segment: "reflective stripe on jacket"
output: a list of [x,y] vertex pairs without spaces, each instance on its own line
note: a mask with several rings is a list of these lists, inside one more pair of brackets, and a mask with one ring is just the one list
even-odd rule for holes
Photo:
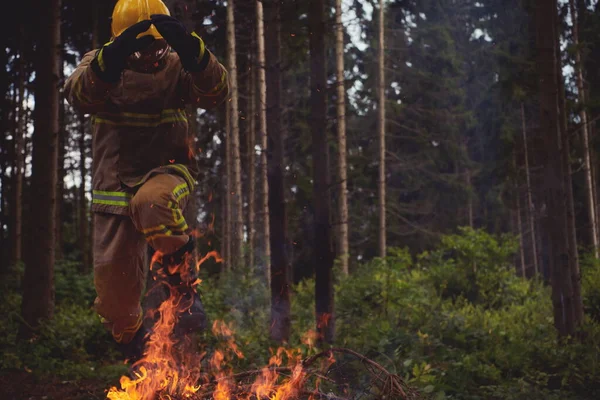
[[204,109],[214,108],[225,100],[229,89],[227,72],[212,53],[206,70],[196,73],[189,73],[183,69],[178,56],[175,52],[169,54],[163,67],[153,73],[141,73],[127,69],[123,71],[120,82],[113,84],[108,84],[100,80],[91,69],[90,64],[98,50],[87,53],[65,84],[65,95],[68,102],[79,112],[92,115],[93,155],[92,177],[93,195],[92,211],[129,215],[129,200],[141,184],[157,173],[173,173],[183,177],[192,191],[199,173],[194,154],[194,138],[189,134],[185,106],[189,104]]

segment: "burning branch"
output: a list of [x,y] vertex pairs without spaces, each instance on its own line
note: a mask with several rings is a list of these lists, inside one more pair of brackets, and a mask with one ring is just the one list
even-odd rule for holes
[[[369,386],[377,387],[378,391],[374,398],[383,398],[405,400],[416,400],[420,398],[419,394],[411,388],[397,375],[391,373],[378,363],[352,350],[344,348],[332,348],[302,360],[297,367],[302,369],[304,378],[302,379],[303,387],[295,387],[295,395],[290,397],[275,395],[281,387],[289,384],[294,371],[294,367],[268,367],[261,369],[246,371],[229,376],[215,379],[203,387],[204,391],[196,393],[194,400],[213,399],[218,392],[215,388],[222,379],[237,383],[237,387],[230,392],[231,398],[240,399],[253,399],[257,400],[270,399],[284,400],[301,399],[317,400],[321,399],[336,400],[350,400],[347,394],[335,394],[330,390],[326,393],[320,391],[318,382],[314,390],[307,387],[309,383],[314,382],[326,381],[333,386],[341,387],[344,385],[329,376],[332,372],[331,366],[336,363],[327,363],[325,371],[316,361],[331,360],[335,354],[345,354],[351,356],[365,366],[371,377]],[[283,381],[278,385],[271,381],[271,387],[263,388],[263,396],[256,396],[256,382],[267,373]]]

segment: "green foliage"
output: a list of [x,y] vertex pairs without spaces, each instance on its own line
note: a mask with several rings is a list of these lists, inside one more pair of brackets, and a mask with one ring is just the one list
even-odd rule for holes
[[454,300],[463,297],[475,304],[480,304],[488,308],[500,308],[518,302],[522,302],[528,296],[529,288],[529,283],[518,278],[514,273],[511,260],[518,248],[518,243],[514,237],[506,235],[496,238],[482,230],[476,230],[467,227],[459,228],[459,234],[442,236],[441,244],[435,251],[422,253],[418,258],[418,262],[421,268],[425,269],[438,294],[445,299],[450,298]]
[[60,261],[55,267],[55,296],[57,304],[65,303],[78,304],[86,307],[92,305],[95,298],[95,293],[93,283],[93,273],[82,274],[78,272],[79,263],[71,261]]
[[17,340],[18,327],[23,321],[20,315],[21,303],[20,285],[23,275],[23,265],[16,266],[7,276],[3,277],[0,289],[0,314],[5,315],[4,322],[0,327],[0,370],[20,369],[41,375],[48,373],[65,378],[85,378],[116,379],[127,370],[120,360],[111,336],[102,326],[91,306],[94,296],[94,289],[91,276],[78,274],[78,264],[68,262],[55,265],[55,281],[56,305],[53,318],[42,324],[33,339],[26,341]]
[[[515,239],[507,236],[493,236],[481,231],[461,229],[459,233],[442,237],[439,248],[412,257],[407,249],[390,249],[386,258],[372,260],[361,265],[347,278],[336,272],[336,346],[348,348],[363,354],[404,379],[433,399],[552,400],[567,399],[592,400],[600,395],[600,325],[595,319],[593,310],[598,310],[599,265],[589,254],[582,257],[583,291],[588,316],[585,327],[585,338],[577,342],[559,343],[554,326],[550,290],[544,283],[517,278],[509,263],[516,249]],[[72,285],[93,291],[89,277],[76,276],[76,264],[57,266],[57,306],[54,319],[45,324],[33,342],[16,343],[20,301],[18,286],[22,268],[2,281],[0,310],[9,316],[0,330],[0,369],[20,368],[39,373],[50,372],[69,378],[96,377],[115,379],[124,372],[109,336],[100,325],[89,304],[89,293],[85,290],[58,293]],[[233,338],[243,353],[244,358],[230,357],[225,360],[236,371],[261,368],[279,346],[267,337],[270,318],[270,295],[264,272],[246,268],[233,273],[205,276],[200,290],[210,321],[224,320],[234,332]],[[286,347],[299,349],[305,357],[320,350],[306,340],[306,334],[315,328],[314,295],[314,280],[307,279],[294,286],[292,296],[292,336]],[[348,363],[343,375],[358,385],[366,385],[366,371],[360,366],[352,367]],[[223,340],[209,331],[202,334],[201,342],[209,352],[225,346]]]

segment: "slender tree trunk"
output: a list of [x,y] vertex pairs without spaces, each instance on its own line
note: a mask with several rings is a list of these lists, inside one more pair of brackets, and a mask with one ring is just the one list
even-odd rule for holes
[[281,3],[277,0],[265,0],[263,4],[265,9],[265,40],[266,46],[265,51],[267,90],[267,127],[268,141],[267,152],[269,195],[269,212],[271,255],[271,313],[270,338],[279,342],[288,342],[290,333],[290,288],[289,263],[286,250],[287,240],[287,221],[284,190],[284,144],[281,126],[281,53],[280,11]]
[[346,93],[344,84],[345,80],[344,71],[344,29],[342,21],[342,13],[341,0],[335,0],[335,7],[336,29],[336,58],[337,100],[336,104],[337,116],[338,156],[338,173],[340,181],[339,194],[339,257],[341,262],[342,270],[345,275],[349,274],[349,238],[347,187],[347,159],[346,136],[346,114],[345,97]]
[[517,232],[519,238],[520,250],[520,267],[521,265],[520,272],[522,277],[526,276],[525,272],[526,268],[525,256],[524,247],[524,242],[522,224],[521,211],[521,207],[520,192],[518,182],[515,186],[516,216]]
[[23,222],[22,217],[24,165],[25,161],[24,156],[24,138],[26,130],[25,121],[25,107],[27,103],[25,100],[25,83],[27,79],[25,68],[25,33],[24,26],[20,26],[20,31],[18,75],[18,110],[16,122],[15,137],[15,177],[13,191],[13,203],[14,205],[12,225],[12,233],[13,241],[11,263],[13,265],[22,260],[22,247],[23,241],[22,234]]
[[250,66],[248,90],[249,96],[248,115],[249,119],[248,124],[247,144],[248,182],[248,225],[247,229],[248,235],[248,244],[247,265],[252,268],[255,262],[254,258],[255,238],[255,233],[256,229],[255,224],[255,206],[256,191],[255,187],[256,179],[255,151],[256,139],[256,68],[253,55],[250,60]]
[[[472,180],[472,175],[470,167],[467,164],[465,167],[465,184],[468,189],[467,208],[467,223],[470,228],[474,228],[474,212]],[[463,144],[463,151],[465,155],[468,155],[468,149],[466,141]]]
[[231,121],[231,113],[230,102],[228,102],[225,107],[226,119],[226,137],[225,141],[226,151],[226,155],[225,159],[226,163],[226,180],[225,203],[226,203],[225,212],[226,221],[224,233],[225,247],[224,257],[226,269],[230,272],[233,268],[232,253],[232,228],[233,224],[232,211],[232,197],[231,195],[233,183],[232,170]]
[[[91,0],[92,11],[91,44],[93,50],[99,48],[99,29],[98,25],[99,13],[99,7],[98,0]],[[90,210],[89,233],[87,236],[88,241],[87,245],[88,253],[87,257],[90,263],[93,264],[94,258],[93,247],[95,230],[93,214]],[[93,132],[93,123],[91,118],[89,118],[89,132]],[[91,199],[92,197],[93,186],[90,186],[90,191],[89,193]],[[94,158],[91,161],[92,165],[90,170],[93,170]],[[150,256],[147,260],[151,260]]]
[[523,147],[525,168],[527,199],[527,211],[530,233],[530,237],[532,248],[532,257],[534,268],[534,273],[537,277],[539,273],[539,263],[540,256],[538,253],[538,249],[536,235],[534,207],[532,197],[532,189],[530,172],[529,163],[528,144],[524,104],[521,103],[522,132],[523,140]]
[[78,208],[79,214],[79,235],[78,239],[80,248],[82,253],[81,266],[81,273],[85,273],[89,272],[90,264],[88,257],[89,253],[87,248],[88,240],[88,229],[89,223],[88,219],[86,189],[86,181],[87,173],[86,162],[87,154],[86,150],[85,133],[86,122],[84,116],[80,114],[80,132],[78,144],[79,148],[79,173],[81,177],[81,182],[79,188],[79,197],[78,195],[79,204]]
[[[10,222],[7,219],[8,204],[10,195],[8,188],[8,177],[5,172],[9,167],[11,161],[8,154],[9,150],[7,135],[3,134],[0,137],[0,177],[0,277],[9,271],[9,267],[12,256],[12,246],[10,242],[11,230]],[[5,132],[9,130],[10,103],[6,95],[0,97],[0,132]],[[10,75],[11,73],[7,68],[3,68],[0,72],[0,93],[7,94],[12,80]],[[5,51],[0,53],[0,65],[8,65],[9,54]],[[3,229],[8,224],[8,230]]]
[[240,144],[239,111],[239,95],[236,53],[236,46],[234,10],[235,9],[234,0],[229,0],[227,8],[228,61],[228,69],[230,80],[230,91],[231,95],[230,100],[230,144],[232,183],[230,194],[232,202],[231,205],[231,218],[232,224],[230,233],[231,239],[231,251],[230,258],[232,262],[231,268],[236,268],[240,266],[243,261],[243,223],[241,169]]
[[385,30],[384,32],[385,24],[384,0],[379,0],[379,36],[378,59],[378,114],[379,166],[378,193],[379,219],[379,257],[386,257],[386,178],[385,157],[386,153],[385,140],[385,102],[386,98],[385,93]]
[[572,38],[575,48],[575,63],[574,67],[578,91],[578,101],[580,108],[579,115],[581,120],[583,148],[585,181],[586,199],[590,224],[590,237],[595,258],[599,258],[598,250],[599,242],[598,238],[597,223],[593,191],[593,184],[590,155],[592,150],[590,146],[589,135],[587,112],[585,106],[586,102],[581,60],[581,54],[579,46],[578,20],[574,0],[569,0],[572,23]]
[[[11,228],[8,218],[8,200],[11,196],[9,192],[7,183],[9,179],[5,173],[0,173],[0,266],[0,277],[8,272],[12,255],[12,247],[10,242]],[[0,135],[0,171],[6,171],[10,164],[10,158],[8,152],[8,148],[6,135]],[[6,98],[0,99],[1,108],[0,106],[0,129],[7,132],[9,123],[9,103]],[[8,71],[0,72],[0,87],[5,89]],[[8,223],[8,231],[5,231],[4,226]],[[6,57],[6,54],[0,54],[0,57]]]
[[315,292],[317,327],[320,339],[328,343],[333,343],[335,330],[334,315],[333,267],[334,257],[331,245],[331,236],[329,192],[330,181],[329,176],[328,144],[327,137],[327,109],[326,98],[327,86],[325,44],[324,0],[310,0],[309,21],[311,34],[309,43],[310,51],[311,81],[311,117],[313,172],[313,195],[315,218],[314,216]]
[[[469,194],[467,207],[468,213],[468,223],[470,228],[474,228],[474,213],[473,198],[472,194]],[[471,187],[471,171],[467,168],[466,174],[466,178],[468,186],[469,187]]]
[[260,140],[260,149],[261,147],[260,162],[261,201],[260,214],[262,217],[262,241],[264,249],[263,260],[261,264],[265,265],[267,279],[270,286],[271,283],[271,258],[270,235],[269,196],[268,173],[267,150],[268,145],[267,124],[267,108],[265,44],[263,4],[261,0],[256,0],[257,42],[257,53],[258,105],[258,133]]
[[[586,113],[587,123],[583,125],[587,128],[588,137],[588,141],[590,164],[592,204],[594,205],[595,225],[594,230],[600,246],[600,222],[598,221],[600,214],[600,204],[598,203],[597,180],[598,157],[593,144],[596,131],[596,122],[590,121],[587,113],[586,104],[588,95],[589,85],[586,84],[584,75],[585,73],[585,63],[581,58],[581,53],[580,44],[576,47],[576,67],[579,66],[578,73],[578,78],[581,82],[580,98],[582,99],[582,110]],[[579,44],[579,27],[583,25],[586,17],[587,9],[587,5],[585,0],[577,0],[575,13],[577,26],[577,43]],[[600,248],[598,252],[600,255]]]
[[[63,95],[61,89],[59,100],[59,121],[57,159],[56,199],[57,199],[55,206],[55,254],[56,260],[62,260],[64,256],[63,253],[63,225],[62,221],[63,215],[63,199],[65,191],[64,179],[66,174],[65,163],[67,136],[66,138],[67,133],[65,125],[65,108],[63,104]],[[64,76],[61,68],[61,81],[63,80]]]
[[576,329],[573,304],[573,291],[570,268],[567,211],[567,194],[565,190],[565,172],[561,150],[561,131],[559,110],[558,63],[556,56],[556,41],[558,37],[556,22],[557,5],[555,0],[539,0],[536,5],[536,25],[537,65],[539,73],[540,103],[540,128],[544,135],[545,150],[540,153],[544,174],[542,194],[547,206],[547,211],[544,217],[545,231],[548,235],[551,274],[552,294],[555,326],[560,336],[574,335]]
[[[557,84],[559,91],[559,108],[561,135],[560,140],[564,172],[565,186],[567,197],[567,216],[569,263],[570,274],[572,282],[574,319],[574,325],[577,327],[583,323],[583,305],[581,293],[581,282],[576,224],[574,199],[572,179],[572,171],[570,159],[570,142],[568,128],[566,98],[564,79],[562,72],[562,66],[561,53],[559,41],[559,35],[557,35],[555,41]],[[554,15],[556,19],[555,24],[557,30],[559,26],[557,11]]]
[[55,218],[54,220],[57,159],[57,141],[59,126],[59,95],[58,91],[60,56],[60,0],[48,0],[47,5],[44,9],[44,18],[37,18],[38,40],[36,66],[35,123],[31,191],[31,201],[32,207],[28,221],[29,236],[35,248],[26,252],[26,265],[24,277],[22,308],[23,323],[20,328],[19,338],[30,338],[41,322],[53,316],[54,302],[54,252]]
[[243,223],[242,200],[241,173],[240,145],[239,134],[239,116],[238,93],[236,49],[234,9],[234,0],[229,0],[227,7],[227,25],[228,47],[228,70],[231,88],[230,115],[230,141],[232,161],[232,176],[233,180],[231,189],[229,193],[232,199],[232,229],[231,234],[232,252],[229,256],[232,263],[232,268],[236,268],[240,266],[243,260]]

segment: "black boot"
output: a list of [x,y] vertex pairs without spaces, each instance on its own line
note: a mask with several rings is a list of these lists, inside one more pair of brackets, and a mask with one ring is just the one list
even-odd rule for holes
[[118,347],[122,354],[125,359],[131,364],[133,364],[138,361],[143,357],[146,343],[148,338],[149,331],[142,325],[138,330],[133,338],[130,342],[125,344],[119,343]]
[[175,337],[180,339],[190,333],[203,331],[206,327],[206,315],[200,298],[195,288],[192,284],[197,280],[198,276],[196,269],[197,258],[195,252],[195,241],[191,236],[189,240],[184,246],[174,253],[163,255],[161,265],[156,266],[159,268],[162,266],[162,273],[159,274],[167,285],[163,285],[165,291],[165,299],[169,297],[171,288],[181,295],[179,320],[176,324],[174,331]]

